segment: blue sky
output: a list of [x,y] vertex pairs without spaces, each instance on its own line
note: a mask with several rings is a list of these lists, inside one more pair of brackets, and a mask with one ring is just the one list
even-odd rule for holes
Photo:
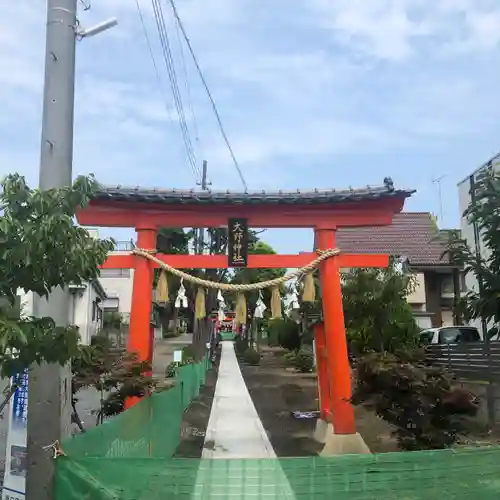
[[[457,182],[500,149],[500,77],[499,68],[500,6],[497,0],[265,0],[177,0],[177,6],[250,189],[338,188],[380,184],[385,176],[392,176],[397,187],[417,188],[418,192],[406,205],[407,210],[439,212],[437,188],[431,179],[443,176],[443,227],[459,225]],[[163,81],[160,89],[142,31],[135,0],[85,0],[92,5],[89,11],[80,10],[79,21],[86,27],[116,15],[121,24],[113,30],[78,43],[74,175],[94,172],[102,183],[154,187],[193,187],[196,180],[187,161],[149,0],[140,0]],[[35,185],[38,171],[46,1],[18,0],[0,3],[0,174],[19,171]],[[241,189],[241,185],[194,67],[184,47],[194,120],[191,115],[181,66],[177,66],[179,86],[184,94],[184,105],[199,164],[206,158],[209,163],[209,176],[214,189]],[[310,249],[312,238],[307,232],[273,231],[266,237],[281,253]],[[180,52],[168,0],[161,0],[178,63]],[[112,233],[121,238],[132,236],[131,232]]]

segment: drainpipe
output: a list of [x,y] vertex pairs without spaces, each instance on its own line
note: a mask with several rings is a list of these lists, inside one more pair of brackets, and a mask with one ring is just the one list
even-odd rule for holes
[[[477,261],[479,261],[481,257],[481,245],[479,227],[478,229],[477,223],[473,222],[474,245],[475,253]],[[485,319],[481,317],[481,328],[483,337],[483,341],[488,343],[489,341],[487,333],[487,324]],[[474,180],[474,174],[469,177],[470,192],[471,198],[471,203],[474,203],[475,199]],[[484,288],[482,280],[479,276],[477,279],[478,283],[479,294],[481,298],[484,296]]]
[[454,299],[453,320],[455,325],[462,325],[462,319],[460,314],[458,310],[458,306],[461,294],[460,279],[460,272],[458,268],[454,267],[452,270],[452,275],[453,289]]

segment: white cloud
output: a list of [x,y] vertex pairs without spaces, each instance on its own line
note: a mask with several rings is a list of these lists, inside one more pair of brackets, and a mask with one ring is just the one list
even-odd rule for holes
[[147,86],[110,80],[103,80],[83,75],[78,86],[77,95],[78,105],[83,116],[105,117],[106,119],[115,118],[119,120],[129,117],[133,117],[141,121],[152,122],[165,122],[173,120],[173,111],[165,106],[163,102],[151,97],[151,91]]
[[[365,152],[396,154],[405,148],[419,148],[493,130],[493,122],[500,117],[491,104],[497,98],[496,77],[489,72],[489,83],[477,54],[490,59],[500,34],[500,6],[494,0],[303,0],[290,9],[287,1],[223,0],[201,3],[196,0],[177,0],[178,7],[217,105],[237,158],[251,185],[260,187],[298,184],[307,168],[307,183],[321,186],[325,181],[324,166]],[[78,16],[85,27],[116,15],[121,22],[117,28],[79,44],[75,128],[75,172],[94,172],[106,182],[166,186],[194,186],[172,102],[164,103],[143,35],[134,0],[94,0],[92,9]],[[0,135],[0,161],[9,168],[14,164],[34,177],[37,170],[45,19],[43,2],[19,1],[0,3],[0,125],[6,132]],[[199,159],[208,158],[212,179],[217,187],[239,186],[239,180],[199,79],[184,48],[200,139]],[[171,94],[149,1],[140,0],[168,99]],[[179,61],[177,38],[167,1],[162,3],[169,24],[174,57]],[[345,177],[354,186],[360,173],[339,167],[334,178],[339,186]],[[183,102],[193,141],[195,133],[187,98]],[[183,72],[178,65],[178,82],[185,98]]]
[[498,44],[500,37],[500,5],[492,0],[372,0],[368,2],[363,0],[338,0],[334,2],[327,0],[314,0],[312,4],[323,27],[331,30],[336,40],[344,45],[382,59],[397,61],[404,60],[426,48],[422,42],[430,41],[434,52],[445,49],[447,53],[466,49],[470,51],[491,49]]
[[473,10],[466,13],[466,24],[469,30],[470,42],[472,46],[485,49],[491,49],[497,47],[500,40],[500,8],[497,10],[487,12],[475,11]]

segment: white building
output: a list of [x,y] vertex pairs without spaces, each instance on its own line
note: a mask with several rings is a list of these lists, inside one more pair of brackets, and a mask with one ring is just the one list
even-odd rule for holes
[[[129,269],[109,268],[107,269],[101,269],[99,280],[105,292],[106,296],[102,304],[102,310],[105,312],[115,312],[120,314],[125,324],[129,323],[132,304],[134,269]],[[129,254],[135,247],[133,241],[118,241],[112,255]],[[156,337],[161,338],[161,330],[157,326],[154,311],[152,314],[151,323],[155,330]],[[99,233],[97,229],[86,229],[95,237],[99,237]]]
[[[69,287],[70,295],[70,303],[68,313],[68,321],[70,325],[78,326],[82,344],[89,344],[92,336],[96,334],[102,326],[103,312],[103,304],[107,297],[104,289],[98,280],[95,280],[90,283],[83,284],[79,286],[73,285]],[[23,315],[29,316],[33,314],[33,293],[27,293],[20,290],[21,311]]]
[[[108,312],[119,312],[125,320],[130,316],[132,301],[134,269],[102,269],[100,273],[100,281],[107,295],[103,305],[103,309]],[[120,254],[128,254],[133,248],[132,242],[117,242],[117,250],[113,251],[113,255]]]
[[[478,175],[486,169],[491,167],[496,170],[500,170],[500,153],[497,154],[475,170],[458,184],[459,198],[459,205],[461,217],[461,232],[462,236],[467,242],[471,249],[479,252],[481,256],[486,257],[487,251],[482,243],[481,236],[476,226],[469,223],[463,214],[469,205],[471,200],[471,188],[475,181]],[[478,285],[475,276],[470,273],[465,276],[465,282],[466,290],[477,290]],[[475,320],[472,324],[477,327],[482,334],[481,320]],[[489,329],[492,325],[488,325]]]
[[[102,309],[107,312],[116,312],[121,314],[125,321],[129,318],[131,310],[133,287],[134,269],[102,269],[100,272],[100,282],[106,293],[106,297],[102,305]],[[116,242],[116,248],[112,253],[113,255],[128,254],[133,250],[134,245],[131,239],[130,241],[122,241]],[[87,228],[88,233],[97,239],[99,236],[99,230],[95,228]]]

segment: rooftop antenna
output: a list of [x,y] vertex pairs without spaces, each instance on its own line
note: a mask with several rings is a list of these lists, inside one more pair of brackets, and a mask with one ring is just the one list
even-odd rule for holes
[[438,219],[440,223],[442,223],[443,215],[442,191],[442,187],[441,184],[442,180],[447,176],[445,175],[441,175],[440,177],[434,178],[432,179],[432,183],[437,185],[438,189],[439,205],[439,214]]

